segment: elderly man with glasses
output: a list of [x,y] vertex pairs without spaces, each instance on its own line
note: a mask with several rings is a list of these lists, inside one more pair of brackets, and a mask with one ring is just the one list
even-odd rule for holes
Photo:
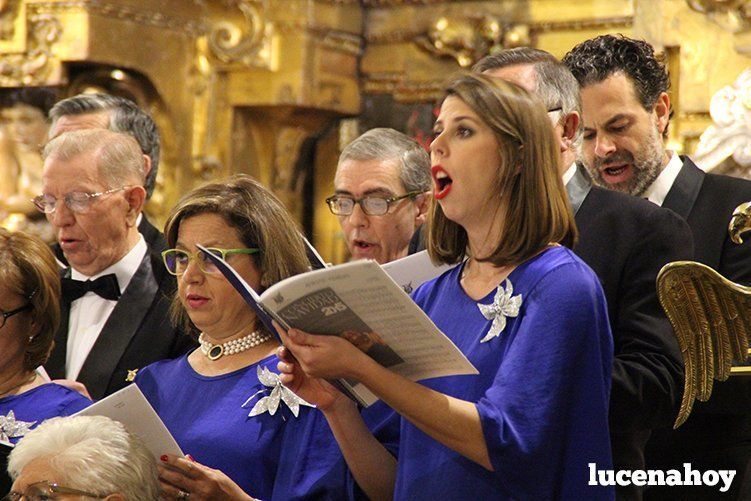
[[143,155],[136,141],[130,136],[101,129],[67,132],[52,140],[44,150],[43,192],[32,201],[54,227],[59,244],[70,267],[62,270],[62,324],[56,335],[55,347],[45,367],[53,378],[64,378],[82,383],[94,399],[99,399],[125,386],[139,368],[156,360],[175,357],[185,352],[191,342],[170,325],[168,295],[175,287],[174,279],[166,277],[158,254],[152,251],[135,225],[145,200]]
[[335,193],[326,200],[332,213],[338,216],[352,259],[373,259],[383,264],[406,256],[412,233],[425,222],[428,203],[428,193],[431,188],[430,161],[426,151],[415,141],[394,129],[376,128],[367,132],[350,143],[341,153],[334,181]]

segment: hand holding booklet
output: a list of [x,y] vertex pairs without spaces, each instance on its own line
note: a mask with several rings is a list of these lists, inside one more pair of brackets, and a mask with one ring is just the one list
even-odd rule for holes
[[[230,265],[217,256],[205,251],[212,261],[256,312],[260,320],[274,333],[271,317],[286,329],[295,328],[314,334],[337,335],[345,338],[382,365],[411,380],[417,380],[450,375],[477,374],[477,371],[461,352],[433,323],[381,266],[374,261],[363,260],[312,271],[288,278],[270,287],[259,296]],[[366,387],[356,381],[339,379],[338,386],[365,407],[378,400]]]

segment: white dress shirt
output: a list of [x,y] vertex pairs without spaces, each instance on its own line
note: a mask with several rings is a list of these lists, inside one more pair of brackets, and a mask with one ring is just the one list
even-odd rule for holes
[[569,182],[573,177],[576,172],[577,168],[577,166],[576,162],[573,162],[563,175],[562,177],[564,186],[568,184]]
[[[85,295],[71,303],[68,326],[68,336],[66,350],[66,378],[75,380],[106,322],[116,305],[117,301],[105,299],[92,292],[87,292]],[[115,273],[121,293],[125,290],[141,264],[149,248],[141,234],[137,243],[121,260],[95,275],[88,277],[71,268],[71,278],[84,281],[88,279],[93,280],[107,274]]]
[[657,205],[661,207],[668,193],[675,181],[683,165],[679,155],[671,151],[671,157],[668,163],[652,184],[647,189],[642,196]]

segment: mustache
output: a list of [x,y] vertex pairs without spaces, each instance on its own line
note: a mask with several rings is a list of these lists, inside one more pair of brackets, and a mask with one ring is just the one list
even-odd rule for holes
[[630,164],[635,165],[634,158],[631,153],[626,151],[617,152],[606,158],[596,158],[594,162],[594,167],[599,170],[607,168],[613,165],[621,164],[626,163]]

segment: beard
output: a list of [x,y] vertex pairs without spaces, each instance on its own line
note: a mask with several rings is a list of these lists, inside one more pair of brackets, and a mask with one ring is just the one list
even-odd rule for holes
[[[596,157],[593,164],[589,164],[582,155],[580,160],[587,169],[594,183],[602,187],[636,196],[642,196],[660,174],[665,153],[664,147],[657,126],[650,128],[651,132],[642,148],[634,153],[627,151],[619,151],[605,158]],[[633,168],[633,176],[628,180],[618,183],[609,183],[605,181],[601,170],[608,165],[621,163],[630,164]]]

